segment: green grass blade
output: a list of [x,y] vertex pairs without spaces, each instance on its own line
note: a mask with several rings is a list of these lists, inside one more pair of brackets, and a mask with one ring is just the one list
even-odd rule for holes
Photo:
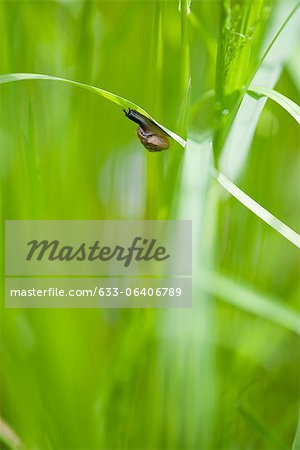
[[253,73],[248,81],[247,86],[246,84],[246,89],[250,86],[251,82],[261,66],[267,57],[274,45],[278,38],[281,34],[291,19],[295,14],[300,6],[300,2],[298,2],[286,18],[269,44],[259,61]]
[[[291,6],[288,2],[286,3],[281,2],[277,4],[274,10],[274,16],[271,20],[270,26],[273,28],[271,34],[274,38],[265,37],[267,50],[255,69],[249,74],[249,78],[243,87],[241,94],[241,103],[233,122],[230,125],[220,157],[219,164],[219,169],[223,172],[225,172],[234,182],[245,166],[259,119],[264,108],[267,98],[265,97],[256,98],[247,91],[251,83],[269,88],[274,88],[279,79],[282,69],[288,62],[292,54],[296,49],[296,43],[298,40],[298,32],[296,10],[290,12]],[[282,17],[287,17],[283,24]]]
[[214,178],[233,196],[241,203],[245,206],[257,216],[284,237],[296,246],[300,248],[300,235],[293,230],[277,218],[267,210],[249,196],[239,188],[224,175],[216,169],[212,167],[211,173]]
[[189,83],[190,77],[190,62],[189,49],[188,26],[188,18],[190,11],[190,5],[188,0],[180,0],[179,4],[180,8],[181,18],[181,72],[180,76],[181,80],[180,79],[181,89],[181,97],[184,98],[186,94],[187,87]]
[[220,25],[220,30],[217,60],[216,85],[215,87],[216,95],[216,120],[217,124],[214,139],[214,150],[217,161],[221,155],[223,146],[244,94],[244,86],[249,77],[249,73],[252,73],[253,59],[259,50],[256,44],[256,37],[259,30],[265,26],[266,20],[268,15],[271,11],[266,0],[259,0],[255,2],[223,0],[222,19]]
[[[39,74],[19,73],[12,74],[0,75],[0,84],[24,80],[42,80],[59,81],[83,88],[95,93],[117,104],[122,107],[129,107],[135,109],[151,119],[161,127],[164,131],[184,148],[186,145],[186,141],[175,133],[156,121],[151,115],[134,103],[120,96],[100,88],[83,83],[63,78],[52,76]],[[214,168],[213,167],[211,173],[221,185],[245,206],[283,236],[295,245],[300,248],[300,236],[268,211],[247,195],[221,173]]]
[[205,272],[199,275],[199,288],[204,290],[210,294],[218,297],[223,301],[236,307],[289,330],[300,335],[300,316],[298,312],[285,305],[279,299],[271,297],[263,293],[258,292],[246,285],[240,283],[225,276],[212,272]]
[[[277,218],[262,206],[244,192],[224,175],[211,165],[210,173],[217,181],[220,185],[224,188],[241,203],[248,209],[254,213],[258,217],[270,226],[276,231],[296,246],[300,248],[300,235],[293,230],[284,223]],[[199,145],[191,140],[194,150],[198,148],[200,149]]]
[[[224,153],[230,152],[230,145],[227,144],[235,139],[235,132],[241,130],[241,126],[245,128],[244,132],[249,136],[245,141],[241,139],[236,147],[239,154],[243,151],[246,157],[252,138],[250,137],[254,134],[255,126],[264,105],[262,104],[253,105],[245,95],[249,87],[254,80],[255,83],[260,82],[257,76],[262,75],[259,79],[263,79],[265,85],[266,79],[271,88],[276,82],[285,60],[281,55],[278,61],[274,61],[274,55],[273,49],[274,45],[288,25],[292,25],[291,20],[295,15],[300,4],[299,1],[282,23],[253,70],[250,70],[243,83],[236,87],[241,92],[232,106],[224,104],[220,111],[227,111],[226,115],[220,118],[221,129],[217,130],[217,134],[215,138],[215,150],[218,157],[222,158]],[[244,115],[248,118],[250,109],[253,109],[251,122],[252,128],[252,133],[249,133],[249,122],[245,126]],[[221,90],[225,90],[224,79],[222,82],[222,73],[218,74],[219,79],[219,83],[222,87]],[[233,70],[233,84],[237,81],[235,70]],[[274,50],[280,54],[282,43]],[[242,65],[240,59],[238,59],[238,66],[245,67],[245,61]],[[270,64],[268,58],[272,49],[272,59]],[[221,160],[219,168],[223,169],[223,164]],[[217,94],[221,99],[221,93],[216,90]],[[286,56],[290,53],[285,51]],[[273,66],[271,71],[269,65]],[[224,160],[228,159],[226,154]],[[295,26],[295,33],[298,31]],[[297,35],[295,35],[295,40],[297,39]],[[266,68],[264,62],[267,62]],[[243,131],[240,135],[243,136]]]
[[0,421],[0,446],[2,441],[8,448],[12,450],[16,450],[20,449],[21,445],[20,439],[19,438],[6,422],[4,422],[1,418]]
[[[211,166],[210,173],[218,182],[221,185],[233,196],[248,209],[254,213],[258,217],[270,226],[276,231],[300,249],[300,235],[289,227],[284,223],[277,218],[262,206],[244,192],[236,185],[224,175],[215,168],[216,167]],[[186,142],[184,140],[184,147],[186,146]],[[195,143],[194,147],[199,144]]]
[[[163,110],[163,106],[162,102],[163,94],[164,64],[164,53],[165,49],[163,32],[165,17],[165,8],[162,0],[156,0],[153,15],[152,32],[149,41],[150,42],[149,59],[148,63],[152,69],[151,79],[148,79],[147,86],[148,96],[152,91],[152,98],[151,105],[154,114],[161,115]],[[162,215],[164,210],[163,205],[163,195],[161,195],[163,191],[164,167],[162,158],[152,158],[148,152],[146,167],[146,194],[145,219],[156,219]]]
[[292,448],[292,450],[300,450],[300,413],[299,411],[299,415],[297,427],[293,443]]
[[24,80],[39,80],[58,81],[70,84],[75,86],[80,87],[95,93],[120,106],[124,108],[131,108],[136,110],[143,114],[152,120],[160,127],[171,137],[176,141],[182,146],[185,147],[185,141],[178,135],[172,131],[168,129],[159,123],[147,112],[139,106],[132,102],[118,95],[106,90],[87,84],[64,78],[53,76],[40,74],[24,73],[12,73],[10,74],[0,75],[0,84],[2,84]]
[[277,91],[273,89],[263,87],[254,85],[248,91],[251,93],[253,93],[268,97],[277,103],[283,108],[300,124],[300,108],[297,104],[287,97]]

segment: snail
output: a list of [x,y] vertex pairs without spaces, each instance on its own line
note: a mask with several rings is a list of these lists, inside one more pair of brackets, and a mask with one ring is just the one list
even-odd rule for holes
[[129,108],[128,111],[124,110],[126,117],[140,125],[137,129],[137,134],[141,142],[145,148],[151,152],[158,152],[169,149],[169,142],[168,135],[157,125],[150,119],[143,115],[137,111]]

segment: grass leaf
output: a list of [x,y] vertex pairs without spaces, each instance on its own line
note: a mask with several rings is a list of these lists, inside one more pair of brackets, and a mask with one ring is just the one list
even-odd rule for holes
[[284,108],[300,125],[300,108],[297,104],[287,97],[277,91],[273,89],[254,85],[248,91],[248,92],[257,94],[268,97],[277,103]]
[[[271,20],[271,27],[270,34],[274,37],[265,39],[270,43],[265,43],[266,49],[257,64],[254,70],[249,74],[249,78],[243,88],[241,104],[226,136],[226,140],[223,146],[222,151],[220,156],[219,167],[221,171],[226,173],[234,182],[245,166],[259,119],[267,100],[266,97],[255,98],[247,90],[251,84],[273,88],[276,84],[282,71],[282,69],[289,59],[298,40],[297,13],[299,14],[297,7],[291,10],[291,5],[287,2],[285,3],[278,3],[273,13],[274,17]],[[282,17],[287,17],[285,21],[282,24]]]
[[[134,103],[122,97],[110,92],[97,87],[67,79],[48,75],[23,73],[16,73],[12,74],[0,75],[0,84],[24,80],[44,80],[59,81],[83,88],[95,93],[123,107],[129,107],[135,109],[151,119],[156,123],[170,136],[175,140],[184,148],[186,147],[186,141],[174,132],[168,129],[158,122],[144,110]],[[216,169],[212,167],[211,172],[212,176],[232,195],[250,210],[279,233],[295,245],[300,248],[300,236],[259,204],[240,189],[220,172]]]
[[290,228],[288,226],[278,219],[262,206],[244,192],[239,188],[231,181],[224,175],[216,169],[212,168],[211,172],[215,179],[233,196],[241,203],[245,206],[262,220],[270,226],[288,240],[296,246],[300,248],[300,235]]
[[4,422],[0,417],[0,445],[2,441],[8,448],[12,450],[16,450],[20,448],[21,443],[19,438],[6,422]]
[[185,147],[185,141],[178,135],[172,131],[168,129],[155,120],[150,114],[140,107],[134,103],[118,95],[106,90],[84,83],[60,77],[53,76],[40,74],[24,73],[12,73],[8,74],[0,75],[0,84],[2,84],[24,80],[39,80],[58,81],[70,84],[75,86],[80,87],[95,93],[124,108],[131,108],[136,110],[143,114],[152,120],[170,136],[182,146]]
[[[220,185],[224,188],[241,203],[267,224],[284,237],[296,246],[300,248],[300,235],[293,230],[284,223],[277,218],[262,206],[244,192],[224,175],[215,168],[216,167],[211,166],[210,170],[210,174],[215,178]],[[197,148],[200,150],[201,146],[192,140],[191,140],[193,151]]]
[[291,11],[288,15],[267,47],[259,61],[255,70],[248,81],[248,86],[249,86],[254,77],[263,63],[266,59],[271,50],[281,34],[286,27],[289,22],[295,14],[300,6],[300,2],[297,2],[293,9]]

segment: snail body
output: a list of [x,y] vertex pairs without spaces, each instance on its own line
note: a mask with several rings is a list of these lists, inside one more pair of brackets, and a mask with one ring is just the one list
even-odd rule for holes
[[141,142],[145,148],[151,152],[158,152],[169,149],[169,142],[168,135],[157,125],[150,119],[133,109],[129,109],[128,111],[124,110],[125,115],[131,120],[138,124],[139,126],[137,129],[137,134]]

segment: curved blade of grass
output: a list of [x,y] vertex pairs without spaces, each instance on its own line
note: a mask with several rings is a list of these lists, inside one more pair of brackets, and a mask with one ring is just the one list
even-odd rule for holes
[[239,188],[225,176],[215,168],[211,168],[211,173],[214,178],[233,196],[245,206],[262,220],[296,246],[300,248],[300,235],[286,225],[278,219],[267,210],[249,196]]
[[261,86],[257,86],[253,85],[247,92],[258,94],[260,96],[265,96],[271,99],[277,103],[283,108],[300,124],[300,108],[297,104],[287,97],[275,90],[270,88],[266,88]]
[[134,103],[118,95],[103,89],[90,85],[65,78],[47,75],[40,74],[22,73],[12,73],[8,74],[0,75],[0,84],[2,84],[24,80],[38,80],[59,81],[85,89],[95,93],[120,106],[124,108],[131,108],[136,110],[144,115],[150,119],[154,122],[161,128],[172,138],[176,141],[184,148],[186,143],[181,137],[158,122],[147,112],[143,109]]
[[[185,149],[187,142],[181,137],[158,122],[144,110],[132,102],[115,94],[97,87],[67,79],[48,75],[23,73],[10,74],[0,75],[0,84],[2,84],[24,80],[42,80],[59,81],[83,88],[99,95],[123,107],[132,107],[152,120]],[[269,225],[275,230],[295,245],[300,248],[300,236],[259,204],[240,189],[220,172],[212,166],[211,171],[211,175],[232,195],[245,206]]]
[[[244,192],[224,175],[220,172],[213,166],[211,166],[210,173],[217,181],[220,184],[233,196],[241,203],[251,211],[258,217],[270,226],[276,231],[296,246],[300,248],[300,235],[293,230],[273,215],[253,199]],[[194,152],[197,147],[201,151],[201,146],[196,142],[190,139],[188,149],[193,149]]]

